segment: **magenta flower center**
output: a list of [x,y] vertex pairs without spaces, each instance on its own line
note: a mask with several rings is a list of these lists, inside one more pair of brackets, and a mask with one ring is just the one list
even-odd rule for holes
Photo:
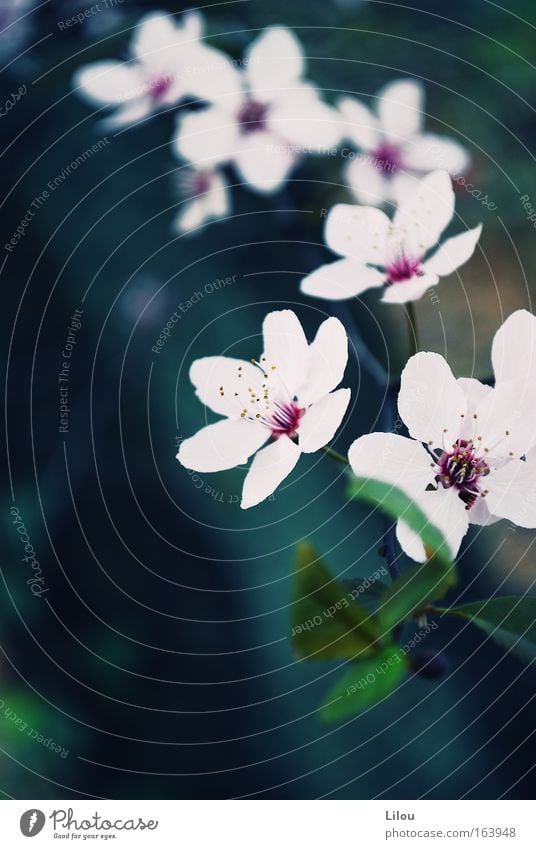
[[423,273],[420,266],[420,261],[421,260],[403,255],[399,257],[386,268],[387,281],[391,284],[408,280],[415,276],[422,276]]
[[305,408],[300,408],[295,402],[291,402],[282,404],[276,402],[270,416],[266,421],[267,426],[269,427],[275,437],[285,434],[290,437],[294,436],[298,429],[300,421],[305,412]]
[[386,176],[392,175],[400,168],[401,162],[401,157],[399,149],[393,144],[384,141],[373,154],[375,167]]
[[172,82],[172,77],[163,75],[153,79],[150,83],[149,88],[149,95],[153,101],[159,101],[165,96],[171,86]]
[[435,479],[445,488],[455,487],[461,499],[466,505],[466,510],[470,509],[478,497],[483,494],[480,488],[481,478],[489,474],[490,468],[483,459],[476,456],[476,451],[472,442],[459,439],[450,452],[445,451],[438,460],[438,473]]
[[268,106],[257,101],[249,100],[244,103],[240,108],[237,117],[238,122],[242,133],[247,134],[264,130],[266,127],[266,122]]

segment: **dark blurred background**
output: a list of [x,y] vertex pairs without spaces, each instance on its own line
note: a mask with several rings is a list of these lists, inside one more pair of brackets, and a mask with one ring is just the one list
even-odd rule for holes
[[[321,726],[315,711],[339,675],[338,666],[296,662],[288,639],[294,548],[300,539],[310,539],[336,573],[347,578],[371,574],[378,566],[382,518],[345,501],[340,469],[325,455],[306,456],[272,500],[246,513],[237,504],[245,470],[192,476],[174,460],[178,441],[203,425],[206,414],[188,381],[188,367],[194,357],[225,352],[248,358],[260,354],[260,327],[265,313],[282,304],[293,306],[311,337],[330,305],[300,295],[299,279],[331,254],[323,247],[321,210],[350,197],[342,183],[340,157],[310,157],[296,170],[284,193],[268,198],[233,188],[234,215],[190,237],[177,238],[170,229],[177,203],[172,176],[180,164],[169,150],[174,111],[114,137],[46,197],[13,253],[2,250],[2,360],[7,366],[2,542],[0,597],[0,790],[6,798],[223,798],[239,796],[298,798],[418,798],[529,798],[534,792],[534,673],[472,629],[444,623],[429,637],[431,648],[444,649],[452,665],[448,677],[437,681],[411,680],[384,704],[340,726]],[[459,188],[455,229],[484,221],[482,244],[472,261],[416,306],[423,348],[446,354],[456,374],[489,376],[492,333],[513,309],[532,306],[535,230],[520,199],[527,194],[536,208],[533,144],[535,134],[534,7],[532,0],[514,0],[505,7],[483,0],[414,3],[255,0],[205,6],[208,42],[238,57],[261,28],[274,23],[294,27],[309,58],[309,75],[333,103],[341,91],[367,98],[392,78],[409,74],[425,81],[429,129],[459,138],[472,154],[471,180],[496,210]],[[92,4],[71,2],[26,3],[31,13],[0,37],[0,105],[23,85],[28,90],[0,121],[2,160],[0,175],[3,243],[8,242],[32,203],[72,160],[103,138],[91,109],[70,90],[72,73],[89,60],[126,56],[130,28],[150,8],[181,12],[183,3],[137,3],[126,0],[63,32],[57,22]],[[501,523],[468,537],[460,563],[460,593],[466,599],[528,591],[534,579],[533,534]],[[354,307],[362,335],[390,370],[399,368],[407,352],[403,310],[381,304],[373,291]],[[378,427],[381,394],[353,355],[344,382],[353,389],[353,406],[335,445],[343,452],[358,434]],[[59,375],[73,311],[83,311],[70,362],[68,432],[60,433]],[[41,596],[34,596],[26,582],[31,573],[9,511],[16,504],[42,571]],[[191,301],[158,356],[151,350],[171,313]],[[0,19],[18,5],[2,2]],[[219,288],[210,284],[234,276],[232,284]]]

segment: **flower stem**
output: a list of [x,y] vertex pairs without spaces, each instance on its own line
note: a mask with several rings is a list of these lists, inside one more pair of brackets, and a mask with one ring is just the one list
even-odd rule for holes
[[349,466],[347,459],[341,454],[333,449],[329,446],[323,446],[322,450],[329,456],[330,456],[338,462],[345,466]]
[[406,304],[406,314],[408,326],[409,344],[409,355],[410,357],[416,354],[419,350],[419,340],[417,327],[416,314],[414,304],[415,303],[411,301]]

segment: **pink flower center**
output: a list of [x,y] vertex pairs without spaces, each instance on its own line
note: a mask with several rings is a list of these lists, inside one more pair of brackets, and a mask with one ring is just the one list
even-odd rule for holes
[[249,100],[244,103],[240,108],[237,117],[238,122],[242,133],[247,134],[264,130],[266,127],[266,121],[268,110],[268,106],[257,101]]
[[386,176],[392,175],[400,168],[401,160],[400,150],[393,144],[384,141],[373,154],[375,167]]
[[300,421],[305,413],[305,409],[299,407],[294,401],[282,404],[275,402],[271,415],[265,422],[272,432],[273,436],[277,437],[284,434],[290,437],[294,436],[298,429]]
[[154,102],[159,101],[165,96],[172,84],[172,79],[170,75],[163,75],[153,79],[149,85],[149,95]]
[[420,260],[415,258],[409,257],[403,255],[395,259],[386,269],[387,281],[391,284],[408,280],[415,276],[422,276],[423,273],[420,266]]
[[435,479],[445,488],[455,487],[461,499],[466,505],[466,510],[470,509],[478,497],[483,494],[480,488],[480,479],[489,474],[490,470],[487,464],[483,459],[476,456],[476,451],[472,442],[459,439],[455,444],[452,451],[443,453],[437,462],[438,472]]

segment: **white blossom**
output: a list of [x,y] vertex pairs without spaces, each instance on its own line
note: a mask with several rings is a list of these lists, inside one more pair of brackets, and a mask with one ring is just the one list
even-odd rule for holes
[[190,378],[201,401],[214,412],[226,417],[205,427],[181,443],[177,458],[186,468],[205,473],[229,469],[246,463],[251,455],[255,456],[244,481],[241,506],[248,509],[269,497],[293,469],[302,453],[317,452],[333,438],[345,414],[350,398],[350,389],[336,389],[342,379],[347,361],[347,337],[341,322],[332,317],[322,323],[313,342],[309,345],[297,316],[290,309],[268,313],[263,324],[264,351],[259,360],[246,361],[223,356],[208,357],[193,361]]
[[325,238],[329,247],[343,258],[320,267],[305,278],[301,285],[302,291],[309,295],[330,300],[339,300],[354,297],[370,288],[385,287],[383,301],[390,303],[402,303],[419,299],[428,288],[436,285],[440,277],[449,275],[471,257],[481,232],[481,225],[445,241],[433,254],[429,255],[454,215],[454,194],[449,176],[445,171],[436,171],[426,176],[414,186],[408,197],[400,203],[392,222],[385,213],[374,207],[338,204],[329,213],[326,221]]
[[162,109],[171,107],[188,95],[205,100],[217,96],[219,91],[226,88],[232,70],[225,54],[204,44],[201,40],[204,25],[201,13],[186,12],[178,23],[171,15],[157,12],[144,16],[137,25],[130,46],[130,59],[125,62],[113,60],[98,61],[79,69],[74,77],[73,84],[76,90],[93,105],[116,109],[103,123],[106,128],[126,126],[144,119]]
[[339,107],[344,120],[343,133],[361,152],[354,158],[350,158],[346,173],[347,182],[359,202],[374,205],[380,205],[385,202],[397,202],[407,195],[415,178],[440,168],[454,175],[462,174],[469,166],[469,157],[466,151],[458,142],[443,136],[423,132],[424,106],[424,90],[421,83],[411,79],[401,79],[388,84],[377,94],[377,115],[357,99],[348,97],[340,100]]
[[[524,528],[536,528],[536,408],[535,357],[532,351],[532,371],[516,371],[518,364],[516,347],[506,350],[504,343],[521,324],[530,332],[533,344],[536,339],[536,319],[527,313],[514,313],[497,333],[493,350],[497,381],[493,388],[472,378],[455,379],[446,361],[438,353],[422,352],[410,358],[402,374],[398,404],[399,416],[408,428],[409,438],[394,433],[371,433],[356,440],[349,450],[349,461],[356,476],[376,479],[400,488],[422,509],[430,523],[442,531],[454,557],[470,524],[487,525],[504,518]],[[426,557],[421,538],[408,527],[402,516],[397,523],[397,536],[404,551],[415,560],[424,561]]]
[[291,31],[284,27],[270,27],[262,32],[247,51],[242,68],[234,67],[230,86],[215,104],[205,109],[180,116],[174,143],[177,154],[200,167],[232,162],[242,179],[258,192],[271,193],[280,188],[303,153],[325,151],[336,145],[340,138],[340,120],[336,111],[322,102],[317,89],[303,79],[305,61],[300,43]]

